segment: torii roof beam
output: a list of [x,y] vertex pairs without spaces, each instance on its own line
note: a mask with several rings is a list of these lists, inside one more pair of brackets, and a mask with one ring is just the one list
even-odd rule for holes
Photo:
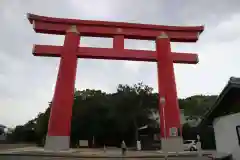
[[40,16],[32,14],[28,14],[28,19],[33,25],[34,30],[39,33],[54,34],[65,35],[67,29],[69,29],[72,25],[76,25],[77,29],[81,32],[81,36],[104,37],[113,37],[117,35],[122,35],[126,38],[130,39],[153,40],[163,32],[167,34],[172,42],[195,42],[198,40],[199,34],[201,34],[204,29],[203,26],[184,27],[180,26],[165,26],[161,25],[139,24],[131,23],[117,22],[95,21],[86,20],[68,19]]

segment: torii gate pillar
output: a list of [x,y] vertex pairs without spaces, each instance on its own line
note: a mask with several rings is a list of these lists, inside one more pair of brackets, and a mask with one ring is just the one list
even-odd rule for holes
[[176,88],[174,70],[173,63],[173,59],[171,53],[170,39],[166,33],[162,32],[160,36],[157,37],[156,42],[157,62],[158,80],[159,102],[159,107],[161,127],[161,131],[162,139],[161,138],[162,146],[162,150],[167,152],[170,151],[183,151],[183,146],[181,134],[180,112],[179,108]]
[[75,26],[71,26],[66,32],[64,43],[62,50],[59,70],[54,94],[51,106],[50,120],[48,126],[48,132],[46,138],[45,145],[45,149],[50,150],[54,149],[55,150],[65,150],[69,149],[70,136],[71,126],[72,108],[74,95],[74,90],[76,73],[77,65],[77,59],[76,52],[78,48],[80,37],[78,32]]

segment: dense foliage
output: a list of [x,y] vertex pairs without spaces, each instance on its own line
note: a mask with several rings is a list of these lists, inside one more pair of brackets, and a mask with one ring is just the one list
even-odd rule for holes
[[[148,125],[159,127],[156,119],[151,118],[152,113],[158,113],[158,94],[153,92],[153,88],[141,83],[132,86],[126,85],[118,85],[116,93],[106,93],[100,90],[90,90],[88,89],[81,91],[76,90],[74,100],[72,121],[71,142],[72,145],[76,145],[80,139],[87,139],[91,140],[94,139],[96,144],[101,145],[104,143],[110,145],[120,144],[121,139],[125,139],[129,145],[134,144],[138,136],[137,128]],[[10,138],[14,141],[19,141],[36,142],[39,144],[43,143],[47,132],[47,125],[49,117],[51,102],[44,113],[40,113],[36,118],[21,126],[17,126]],[[181,109],[184,109],[185,114],[200,117],[204,114],[216,99],[216,96],[201,96],[194,96],[184,99],[179,99],[179,105]],[[185,137],[194,137],[195,133],[189,133],[191,127],[185,125],[184,131]]]

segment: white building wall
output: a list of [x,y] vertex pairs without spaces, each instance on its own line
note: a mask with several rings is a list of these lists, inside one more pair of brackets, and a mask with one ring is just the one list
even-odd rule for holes
[[240,160],[240,147],[238,142],[238,138],[237,134],[236,127],[240,125],[240,113],[236,113],[238,114],[234,114],[216,118],[213,123],[214,131],[215,134],[216,148],[218,152],[231,153],[235,159],[239,159]]

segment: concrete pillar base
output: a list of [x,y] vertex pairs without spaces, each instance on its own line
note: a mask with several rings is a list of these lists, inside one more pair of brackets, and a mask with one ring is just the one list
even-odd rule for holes
[[184,151],[183,145],[183,141],[182,137],[170,137],[166,139],[162,138],[164,139],[161,139],[162,147],[162,151],[165,152],[179,152]]
[[69,149],[70,137],[68,136],[46,136],[46,139],[44,148],[45,150],[58,151],[67,150]]

